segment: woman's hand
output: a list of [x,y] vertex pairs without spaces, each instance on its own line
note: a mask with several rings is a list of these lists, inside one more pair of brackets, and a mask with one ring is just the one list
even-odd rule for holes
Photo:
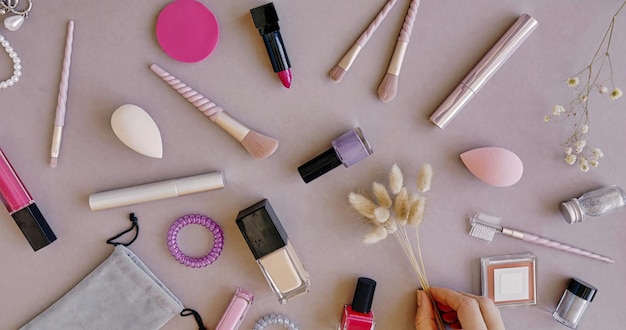
[[[478,330],[506,330],[498,309],[490,299],[486,297],[472,295],[444,288],[431,287],[430,292],[440,311],[443,321],[449,324],[452,329]],[[435,310],[433,304],[426,293],[421,290],[417,290],[417,311],[415,321],[416,330],[437,330],[437,324],[435,320]]]

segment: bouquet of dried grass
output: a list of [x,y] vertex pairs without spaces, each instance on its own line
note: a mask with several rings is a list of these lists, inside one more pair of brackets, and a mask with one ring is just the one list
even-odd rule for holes
[[[372,191],[375,201],[360,193],[351,192],[348,197],[351,206],[360,214],[366,218],[374,227],[372,231],[366,235],[363,241],[366,244],[373,244],[385,239],[390,233],[396,237],[415,272],[422,288],[430,298],[434,306],[437,306],[432,298],[422,256],[419,239],[419,226],[424,219],[426,199],[423,194],[430,190],[433,170],[431,164],[424,164],[418,172],[417,181],[417,189],[419,193],[410,194],[404,184],[404,177],[399,167],[394,163],[389,174],[389,190],[382,184],[375,181],[372,185]],[[415,229],[415,241],[416,251],[411,243],[407,226]],[[436,313],[439,330],[445,328],[439,313]]]

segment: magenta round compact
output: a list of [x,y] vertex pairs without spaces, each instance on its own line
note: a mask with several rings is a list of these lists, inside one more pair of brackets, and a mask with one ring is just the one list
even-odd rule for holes
[[[167,242],[168,248],[172,256],[179,262],[187,267],[196,268],[206,267],[216,261],[222,251],[224,243],[224,240],[222,228],[214,221],[210,218],[199,214],[190,214],[178,218],[170,227],[167,234]],[[202,257],[190,257],[184,254],[180,249],[177,241],[178,235],[181,229],[192,224],[198,224],[207,228],[214,235],[213,246],[210,252],[206,255]]]
[[209,56],[216,47],[219,39],[219,28],[217,20],[214,14],[201,3],[195,0],[176,0],[163,8],[158,17],[156,25],[156,35],[159,43],[164,52],[174,59],[182,62],[191,63],[199,62]]

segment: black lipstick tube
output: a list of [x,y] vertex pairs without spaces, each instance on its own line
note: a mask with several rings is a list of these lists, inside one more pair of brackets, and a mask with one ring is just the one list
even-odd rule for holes
[[282,72],[291,68],[291,66],[287,52],[280,32],[280,28],[278,22],[279,20],[273,3],[269,3],[262,6],[257,7],[250,10],[251,15],[255,26],[262,37],[272,65],[274,73]]

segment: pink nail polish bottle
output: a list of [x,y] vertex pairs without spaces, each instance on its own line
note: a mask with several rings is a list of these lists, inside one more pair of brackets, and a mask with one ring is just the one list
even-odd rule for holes
[[376,283],[374,280],[359,276],[353,300],[352,305],[345,305],[344,308],[339,330],[373,330],[375,327],[375,322],[374,315],[371,309]]

